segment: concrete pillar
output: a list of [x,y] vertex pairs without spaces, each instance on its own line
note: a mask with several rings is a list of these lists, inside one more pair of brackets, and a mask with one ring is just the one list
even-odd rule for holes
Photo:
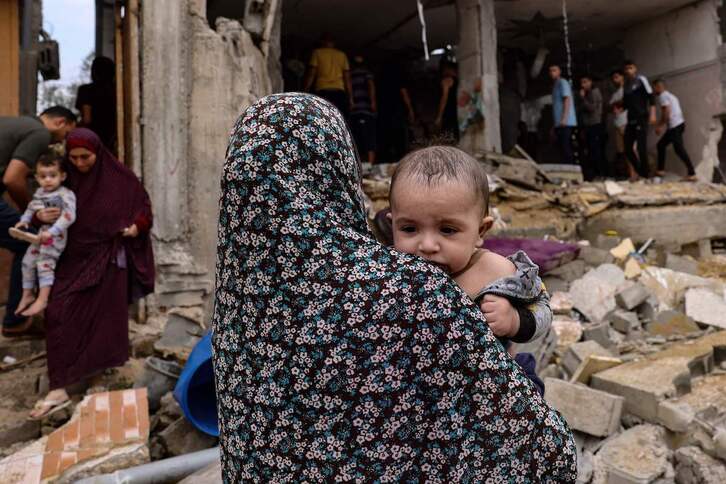
[[190,60],[189,41],[191,37],[188,4],[177,0],[156,0],[141,2],[141,106],[143,178],[151,199],[154,212],[154,234],[158,240],[167,242],[184,240],[189,219],[187,182],[188,178],[189,107],[188,102],[190,95]]
[[484,122],[471,124],[466,131],[461,134],[460,148],[470,152],[489,151],[500,151],[501,147],[497,55],[497,36],[494,5],[494,0],[456,0],[457,17],[459,34],[458,50],[457,55],[459,67],[459,99],[471,99],[478,94],[482,98]]

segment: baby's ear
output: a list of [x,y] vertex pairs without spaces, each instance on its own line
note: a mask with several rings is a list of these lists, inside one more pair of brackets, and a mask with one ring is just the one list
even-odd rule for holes
[[485,235],[491,228],[494,222],[493,217],[489,216],[485,216],[482,220],[479,228],[480,244],[482,243]]

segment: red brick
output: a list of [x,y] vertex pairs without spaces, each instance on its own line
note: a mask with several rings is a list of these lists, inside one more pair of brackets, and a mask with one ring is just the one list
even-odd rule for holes
[[121,392],[113,392],[109,394],[110,400],[110,414],[109,418],[110,422],[110,435],[112,443],[122,443],[125,439],[125,434],[123,428],[124,423],[123,420],[123,397]]
[[63,445],[65,449],[73,448],[78,447],[80,440],[80,420],[76,420],[68,423],[66,426],[62,427],[63,431]]
[[60,458],[61,452],[46,452],[44,456],[43,463],[43,468],[41,476],[44,479],[58,474],[59,470]]
[[62,427],[52,432],[49,436],[46,445],[46,451],[63,451],[63,429]]
[[62,473],[65,470],[69,468],[77,462],[77,457],[76,452],[62,452],[60,456],[60,462],[59,466],[58,473]]

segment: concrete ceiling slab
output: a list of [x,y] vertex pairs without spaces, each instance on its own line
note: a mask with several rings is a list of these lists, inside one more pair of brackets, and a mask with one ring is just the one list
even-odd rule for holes
[[[347,49],[374,48],[389,50],[422,51],[421,29],[416,11],[416,0],[283,0],[283,34],[308,42],[315,42],[323,32],[329,32],[337,38],[340,46]],[[623,31],[632,25],[690,4],[691,0],[571,0],[567,4],[572,39],[581,43],[591,39],[595,45],[617,40]],[[538,46],[539,40],[534,38],[518,37],[509,29],[515,25],[514,21],[529,21],[539,12],[547,18],[562,16],[562,0],[496,0],[496,11],[500,42],[506,46],[527,48]],[[425,14],[429,48],[433,49],[457,42],[455,0],[428,0]],[[547,38],[548,42],[558,42],[562,36],[562,32],[553,32]]]

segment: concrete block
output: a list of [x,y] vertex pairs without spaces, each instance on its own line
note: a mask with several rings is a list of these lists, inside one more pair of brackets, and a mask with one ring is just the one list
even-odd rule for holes
[[622,397],[591,389],[586,386],[548,378],[545,382],[545,400],[561,413],[572,429],[578,430],[594,436],[605,437],[610,436],[618,430],[622,413],[624,401]]
[[550,303],[550,307],[554,314],[565,315],[569,315],[574,307],[573,303],[569,296],[566,292],[561,292],[551,292]]
[[616,344],[610,337],[610,324],[607,322],[597,324],[588,324],[583,326],[583,338],[587,341],[595,341],[605,348],[613,348]]
[[583,361],[575,372],[570,380],[571,383],[580,383],[588,385],[591,377],[593,374],[618,366],[624,362],[618,358],[594,355],[590,355]]
[[579,259],[577,259],[563,265],[549,271],[548,271],[547,275],[557,277],[567,282],[571,283],[585,275],[588,269],[584,261]]
[[658,405],[657,415],[658,421],[665,427],[674,432],[686,432],[692,424],[695,418],[695,413],[691,407],[687,404],[680,404],[670,401],[663,401]]
[[200,339],[204,330],[199,323],[181,314],[174,313],[169,315],[162,336],[154,345],[154,349],[165,356],[172,356],[181,361],[186,361],[192,349]]
[[596,455],[607,476],[604,482],[611,484],[643,484],[652,483],[661,478],[673,478],[673,469],[669,461],[670,451],[665,440],[665,431],[662,427],[646,424],[633,427],[614,438],[607,441]]
[[542,279],[548,292],[551,294],[555,292],[565,292],[569,291],[570,284],[562,279],[558,277],[554,277],[545,275]]
[[576,343],[570,346],[562,359],[562,366],[567,370],[570,375],[573,375],[585,359],[590,355],[611,357],[613,355],[608,350],[604,348],[598,343],[594,341],[583,341],[585,342]]
[[625,288],[616,293],[616,302],[621,309],[632,310],[647,300],[651,293],[642,285],[636,283]]
[[[686,400],[694,386],[692,376],[707,374],[713,366],[715,348],[726,346],[726,332],[719,332],[697,339],[675,345],[637,360],[631,361],[617,367],[594,374],[591,379],[591,387],[625,397],[625,411],[648,422],[659,423],[658,410],[660,402],[680,396]],[[698,401],[684,400],[688,404],[698,412]]]
[[661,306],[657,298],[651,296],[645,301],[636,308],[636,312],[637,312],[641,320],[649,322],[654,320],[659,311]]
[[581,246],[579,256],[588,266],[597,267],[604,264],[612,263],[614,259],[611,253],[607,250],[591,246]]
[[165,447],[169,456],[178,456],[213,447],[218,442],[216,438],[203,433],[198,430],[188,421],[183,417],[178,419],[168,427],[159,433],[160,440]]
[[723,463],[706,454],[696,446],[688,446],[677,449],[674,455],[676,464],[675,468],[676,478],[676,482],[680,484],[721,484],[726,483],[726,465]]
[[694,288],[686,291],[686,314],[697,322],[726,329],[726,300],[721,296],[707,289],[699,288]]
[[578,321],[573,319],[568,316],[559,315],[555,315],[553,319],[552,326],[553,331],[557,334],[557,343],[556,347],[559,352],[563,353],[572,345],[580,341],[583,334],[583,325]]
[[[616,235],[607,235],[603,233],[598,233],[594,238],[594,246],[601,250],[609,251],[614,248],[618,246],[621,242],[621,238]],[[592,240],[588,237],[584,237],[590,240]]]
[[690,257],[679,256],[674,254],[668,253],[665,258],[665,268],[675,271],[694,275],[698,275],[698,262]]
[[668,336],[698,332],[700,331],[699,326],[689,317],[679,311],[667,310],[658,313],[653,322],[647,325],[647,331],[652,335]]
[[625,281],[625,275],[620,268],[612,264],[606,264],[590,271],[571,285],[569,293],[575,307],[579,311],[592,322],[597,323],[602,322],[608,314],[616,308],[614,295]]
[[[616,209],[610,209],[585,220],[579,229],[580,236],[589,240],[595,240],[607,230],[613,230],[621,234],[625,234],[638,244],[653,238],[661,244],[676,244],[683,245],[711,238],[726,238],[726,203],[708,205],[695,205],[651,207],[640,207]],[[613,247],[600,247],[609,249]]]
[[637,313],[623,310],[621,309],[617,309],[608,317],[613,328],[622,333],[627,334],[640,328],[640,321]]

